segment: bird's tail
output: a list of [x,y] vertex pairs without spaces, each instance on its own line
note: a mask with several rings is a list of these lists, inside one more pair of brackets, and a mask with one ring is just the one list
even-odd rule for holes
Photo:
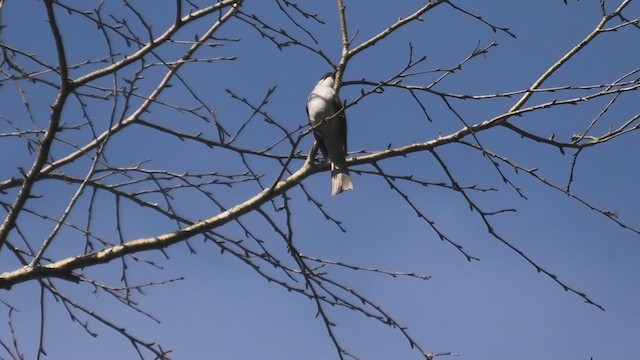
[[331,166],[332,188],[331,196],[335,196],[339,194],[344,191],[351,190],[353,189],[353,183],[351,177],[347,168],[337,167],[332,163]]

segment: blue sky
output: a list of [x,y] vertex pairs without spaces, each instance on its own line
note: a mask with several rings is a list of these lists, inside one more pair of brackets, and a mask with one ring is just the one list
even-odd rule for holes
[[[320,172],[302,183],[347,230],[346,234],[324,218],[297,187],[290,192],[297,248],[308,255],[370,267],[431,275],[428,281],[335,269],[328,272],[384,307],[431,353],[456,352],[464,360],[551,359],[576,360],[631,359],[639,353],[640,315],[640,237],[523,173],[502,169],[526,196],[527,200],[503,183],[487,159],[459,144],[437,149],[461,184],[499,188],[497,192],[472,194],[484,210],[517,209],[491,218],[498,233],[544,268],[607,309],[602,311],[568,292],[488,234],[483,223],[459,194],[433,186],[427,188],[396,182],[447,235],[480,261],[469,262],[451,245],[442,241],[380,177],[354,174],[355,190],[331,199],[328,174]],[[312,302],[264,280],[242,262],[200,239],[191,239],[194,255],[182,243],[166,250],[170,260],[157,251],[140,255],[163,265],[162,272],[131,261],[131,280],[143,282],[185,277],[180,281],[148,289],[138,300],[160,323],[131,311],[105,296],[92,294],[90,286],[59,283],[60,288],[145,339],[167,345],[176,359],[336,359],[337,355]],[[437,91],[478,95],[526,89],[555,61],[585,37],[600,20],[600,7],[595,1],[496,2],[457,1],[459,6],[515,33],[515,39],[445,5],[355,58],[346,69],[344,81],[387,79],[406,63],[410,41],[416,58],[428,56],[421,70],[453,67],[476,48],[498,43],[486,56],[475,58],[438,86]],[[229,130],[235,131],[252,112],[245,105],[228,97],[227,88],[257,104],[271,86],[278,85],[265,111],[291,130],[306,122],[304,103],[311,88],[330,67],[321,57],[295,46],[279,51],[243,22],[232,20],[222,28],[219,37],[243,39],[202,51],[201,57],[238,56],[237,60],[197,64],[186,67],[182,75]],[[428,122],[415,102],[401,92],[389,90],[348,109],[350,151],[373,151],[433,139],[464,127],[436,96],[421,97],[434,122]],[[599,208],[618,212],[621,221],[640,229],[638,133],[632,133],[600,146],[585,150],[577,165],[572,190]],[[173,139],[139,126],[113,139],[106,153],[112,163],[123,167],[146,159],[148,168],[177,171],[244,172],[238,157]],[[601,36],[549,80],[546,86],[595,85],[610,82],[640,66],[639,29],[630,27]],[[71,320],[60,304],[48,299],[46,347],[52,358],[130,359],[137,355],[120,336],[97,323],[89,326],[99,334],[95,340]],[[343,346],[362,359],[421,359],[400,333],[353,312],[329,308]],[[568,184],[572,155],[522,138],[502,128],[478,135],[483,145],[562,186]],[[3,41],[53,62],[55,57],[41,1],[7,1],[3,10]],[[568,140],[571,135],[584,130],[609,99],[556,108],[513,119],[513,123],[540,134]],[[346,0],[350,34],[358,44],[425,3],[418,1],[362,1]],[[0,296],[20,310],[14,314],[21,349],[31,359],[38,344],[38,289],[32,285],[20,285]],[[0,115],[28,128],[45,126],[54,92],[24,83],[36,119],[31,126],[15,87],[0,87]],[[95,26],[60,12],[59,19],[72,62],[104,56],[104,43],[96,40]],[[300,3],[327,23],[305,22],[318,38],[318,46],[336,63],[340,56],[340,39],[335,1]],[[175,230],[175,224],[130,204],[122,208],[125,241]],[[388,173],[412,175],[433,182],[448,180],[431,155],[420,153],[378,163]],[[453,101],[466,121],[476,124],[508,110],[516,99]],[[22,142],[0,138],[0,181],[18,175],[17,166],[29,167],[32,160]],[[212,125],[156,105],[144,118],[159,124],[170,124],[186,132],[214,134]],[[32,207],[58,217],[75,188],[62,183],[44,183],[36,188],[47,200],[33,200]],[[175,198],[176,209],[191,219],[205,219],[218,213],[218,208],[193,192],[184,192]],[[94,231],[116,242],[114,200],[106,196],[97,198]],[[594,134],[638,113],[638,94],[623,95]],[[238,144],[267,146],[281,135],[259,121],[254,121]],[[277,253],[284,253],[284,243],[255,213],[242,218]],[[173,5],[138,3],[158,33],[170,22]],[[246,9],[275,24],[285,20],[272,1],[246,1]],[[222,188],[215,194],[229,207],[254,195],[258,188],[244,185],[233,191]],[[36,245],[50,230],[50,224],[26,215],[19,221]],[[84,271],[104,281],[118,283],[121,265],[113,263]],[[189,107],[194,101],[177,81],[160,99]],[[100,130],[108,124],[108,105],[95,101],[90,109]],[[73,231],[68,232],[70,242],[58,241],[52,249],[52,257],[74,255]],[[140,82],[140,93],[150,90],[165,71],[160,66]],[[256,161],[252,165],[266,173],[266,184],[278,173],[272,163]],[[210,25],[204,22],[179,33],[180,39],[191,39]],[[348,102],[360,94],[359,86],[344,86],[339,95]],[[71,103],[66,114],[69,123],[79,122],[78,105]],[[625,12],[629,19],[640,17],[640,4],[632,2]],[[91,133],[65,133],[66,140],[85,141]],[[13,268],[6,251],[0,257],[2,271]],[[230,224],[219,232],[241,237],[238,227]],[[58,158],[71,150],[61,142],[53,151]],[[554,93],[533,96],[531,104],[547,101]],[[81,223],[86,217],[86,206],[70,218]],[[82,174],[87,164],[82,162],[66,170]],[[158,50],[167,59],[176,58],[172,48]],[[287,30],[311,41],[287,22]],[[76,76],[93,69],[90,65],[71,73]],[[412,81],[428,83],[435,78],[428,75]],[[306,151],[312,144],[307,136],[300,147]],[[621,0],[606,2],[611,11]],[[0,336],[6,340],[10,332],[3,327]],[[287,153],[286,143],[275,149]],[[353,170],[373,170],[368,165]]]

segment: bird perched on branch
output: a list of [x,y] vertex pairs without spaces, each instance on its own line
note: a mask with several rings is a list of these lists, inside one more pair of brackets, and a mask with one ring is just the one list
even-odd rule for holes
[[307,112],[311,126],[312,126],[318,147],[324,156],[331,164],[332,189],[331,194],[334,196],[344,191],[353,189],[353,183],[346,164],[347,142],[347,127],[346,118],[343,106],[333,87],[335,79],[335,73],[328,73],[323,75],[310,94],[307,101]]

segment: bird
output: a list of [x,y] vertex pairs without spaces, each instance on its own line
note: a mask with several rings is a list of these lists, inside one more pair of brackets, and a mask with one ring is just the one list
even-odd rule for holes
[[335,196],[344,191],[353,189],[353,183],[346,163],[347,145],[347,124],[344,109],[341,101],[333,88],[335,80],[335,73],[329,72],[322,76],[311,92],[307,100],[306,110],[318,147],[324,156],[331,164],[331,176],[332,182],[331,195]]

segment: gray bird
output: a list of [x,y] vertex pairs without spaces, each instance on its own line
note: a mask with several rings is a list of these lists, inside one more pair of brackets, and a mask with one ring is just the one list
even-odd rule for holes
[[342,104],[333,87],[334,83],[334,73],[326,73],[320,80],[309,95],[306,108],[310,123],[313,128],[317,144],[325,159],[329,160],[331,164],[332,189],[331,194],[334,196],[344,191],[353,189],[353,183],[347,167],[345,158],[347,151],[347,126],[345,113]]

